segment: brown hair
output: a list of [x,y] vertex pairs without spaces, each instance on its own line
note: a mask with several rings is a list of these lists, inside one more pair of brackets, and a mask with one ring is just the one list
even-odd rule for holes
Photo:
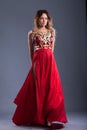
[[38,29],[39,28],[40,28],[39,20],[42,14],[45,13],[47,15],[48,19],[48,21],[46,27],[48,29],[52,29],[52,18],[48,12],[47,10],[38,10],[36,13],[36,14],[34,18],[34,30]]

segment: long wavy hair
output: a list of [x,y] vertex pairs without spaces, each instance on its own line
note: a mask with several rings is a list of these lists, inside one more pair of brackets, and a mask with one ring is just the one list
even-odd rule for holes
[[39,20],[43,13],[45,13],[47,15],[48,21],[46,27],[48,29],[53,30],[53,26],[52,28],[53,25],[52,18],[48,12],[47,10],[38,10],[36,13],[36,14],[34,18],[34,30],[36,30],[40,28]]

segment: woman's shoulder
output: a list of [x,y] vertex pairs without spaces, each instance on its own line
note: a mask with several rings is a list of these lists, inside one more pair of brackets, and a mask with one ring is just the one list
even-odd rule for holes
[[56,34],[56,29],[52,27],[50,30],[51,34],[55,36]]
[[28,33],[28,37],[32,38],[33,37],[35,32],[33,31],[35,30],[29,30]]
[[31,35],[33,31],[31,30],[28,31],[28,36],[30,36]]
[[38,31],[33,29],[28,31],[28,35],[33,35],[37,33]]

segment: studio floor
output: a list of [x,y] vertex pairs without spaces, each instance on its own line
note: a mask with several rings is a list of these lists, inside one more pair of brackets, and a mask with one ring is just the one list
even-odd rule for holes
[[[79,113],[80,114],[74,113],[72,114],[68,113],[67,116],[69,122],[66,124],[64,128],[60,128],[63,130],[86,130],[87,128],[87,112],[86,114],[84,113],[85,114]],[[0,119],[0,130],[53,130],[53,128],[39,127],[41,126],[36,127],[24,126],[17,126],[14,124],[13,123],[11,119],[11,116],[1,116]]]

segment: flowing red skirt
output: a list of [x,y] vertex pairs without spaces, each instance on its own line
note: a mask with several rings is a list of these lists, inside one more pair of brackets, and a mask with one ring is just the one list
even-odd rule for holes
[[13,122],[17,125],[25,125],[30,123],[31,124],[45,124],[46,121],[56,121],[66,123],[67,121],[66,114],[64,106],[64,97],[62,89],[62,86],[59,73],[58,70],[54,56],[51,49],[41,49],[35,51],[32,62],[32,65],[28,74],[22,86],[15,99],[14,98],[14,102],[17,106],[17,107],[14,114],[12,118]]

